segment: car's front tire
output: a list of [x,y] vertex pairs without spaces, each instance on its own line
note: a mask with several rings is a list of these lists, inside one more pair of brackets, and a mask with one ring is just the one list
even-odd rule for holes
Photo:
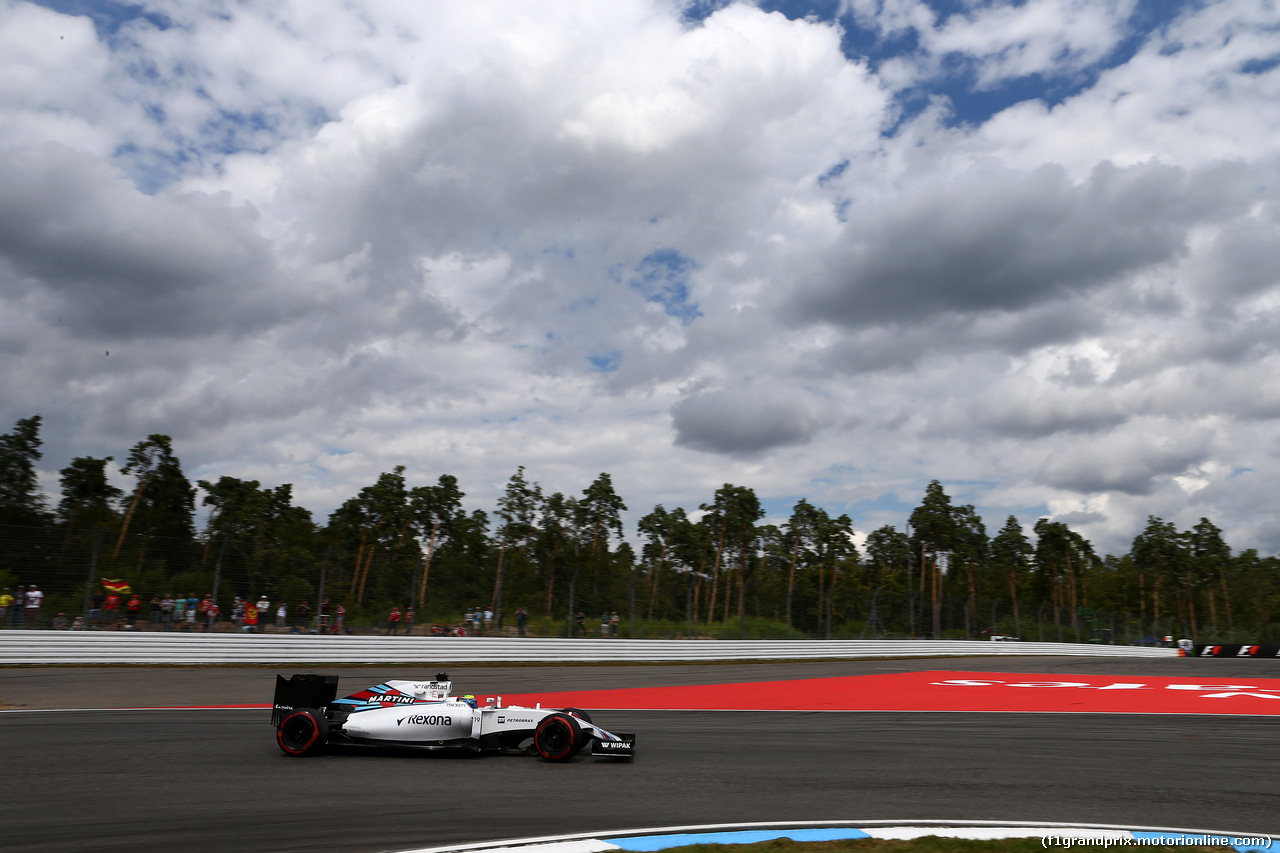
[[566,713],[572,715],[588,723],[593,723],[592,719],[588,712],[582,710],[577,708],[570,707],[563,709]]
[[581,728],[573,716],[565,713],[554,713],[544,718],[537,726],[534,737],[534,745],[540,756],[549,761],[566,761],[580,750],[584,740]]
[[283,752],[294,757],[313,755],[321,751],[327,741],[328,733],[328,722],[321,710],[304,708],[294,710],[283,718],[277,728],[277,742]]

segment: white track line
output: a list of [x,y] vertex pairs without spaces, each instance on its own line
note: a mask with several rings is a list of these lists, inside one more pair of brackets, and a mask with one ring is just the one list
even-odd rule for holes
[[[1113,847],[1150,834],[1185,840],[1170,842],[1174,844],[1202,843],[1194,839],[1227,840],[1244,843],[1226,845],[1241,850],[1271,850],[1275,838],[1266,834],[1177,828],[1139,827],[1079,823],[960,820],[849,820],[838,821],[775,822],[681,826],[548,836],[406,850],[400,853],[465,853],[469,851],[535,853],[601,853],[613,850],[661,850],[668,839],[671,847],[694,842],[687,836],[721,834],[728,836],[747,834],[786,837],[789,830],[844,829],[878,838],[912,838],[930,835],[950,837],[991,839],[1037,837],[1044,839],[1086,839],[1114,841]],[[736,843],[731,837],[720,840],[698,838],[697,842]]]

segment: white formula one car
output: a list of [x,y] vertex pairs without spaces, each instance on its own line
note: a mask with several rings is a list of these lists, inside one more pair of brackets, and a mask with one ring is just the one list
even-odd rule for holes
[[287,679],[277,675],[272,719],[278,745],[289,756],[313,755],[329,744],[394,748],[451,749],[484,752],[518,751],[537,754],[549,761],[567,761],[590,743],[592,756],[631,758],[634,754],[635,734],[613,734],[592,723],[589,714],[574,708],[554,709],[502,706],[499,696],[480,707],[472,695],[453,698],[447,674],[439,673],[433,681],[391,680],[337,700],[337,676],[299,674]]

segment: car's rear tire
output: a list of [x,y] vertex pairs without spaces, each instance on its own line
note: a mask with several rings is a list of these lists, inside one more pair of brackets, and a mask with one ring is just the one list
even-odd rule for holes
[[566,761],[580,750],[585,740],[581,728],[574,717],[565,713],[554,713],[544,718],[537,726],[534,736],[534,745],[540,756],[549,761]]
[[283,718],[277,727],[277,743],[285,754],[296,757],[313,755],[321,751],[327,741],[328,733],[328,722],[321,710],[304,708],[292,711]]

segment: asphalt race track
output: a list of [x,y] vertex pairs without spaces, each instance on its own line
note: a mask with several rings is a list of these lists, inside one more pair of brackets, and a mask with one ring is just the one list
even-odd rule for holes
[[[459,757],[431,754],[332,754],[310,759],[287,759],[275,746],[266,710],[80,710],[0,714],[0,837],[5,851],[147,850],[380,851],[535,835],[675,825],[778,820],[969,819],[1106,823],[1280,834],[1280,716],[1204,716],[1032,713],[601,711],[595,718],[609,729],[638,732],[637,759],[628,763],[581,756],[563,766],[521,756]],[[1262,660],[1009,658],[700,666],[452,667],[455,690],[504,693],[799,679],[926,670],[1040,673],[1067,680],[1074,674],[1185,677],[1214,681],[1280,677],[1280,662]],[[269,703],[274,668],[22,668],[0,669],[0,704],[27,710]],[[388,678],[435,675],[429,668],[326,668],[342,677],[341,688],[354,690]]]

